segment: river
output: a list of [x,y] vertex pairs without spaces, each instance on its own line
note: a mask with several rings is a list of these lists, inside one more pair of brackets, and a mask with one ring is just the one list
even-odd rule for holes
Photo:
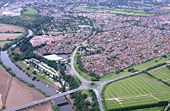
[[[19,78],[25,81],[34,85],[34,86],[50,96],[52,96],[56,94],[57,94],[56,89],[50,86],[49,86],[43,82],[42,81],[38,81],[31,79],[33,78],[27,75],[26,74],[26,73],[21,70],[11,61],[7,52],[8,51],[1,51],[0,57],[2,62],[6,67],[11,68],[12,72]],[[57,104],[68,103],[68,100],[64,97],[61,97],[57,98],[54,100],[53,101]],[[73,111],[72,106],[71,104],[65,104],[67,105],[60,106],[60,110],[63,111]],[[33,32],[30,30],[29,29],[29,34],[26,36],[29,37],[33,35]],[[16,46],[17,43],[12,46],[12,47]],[[19,41],[22,42],[22,41],[23,40]]]

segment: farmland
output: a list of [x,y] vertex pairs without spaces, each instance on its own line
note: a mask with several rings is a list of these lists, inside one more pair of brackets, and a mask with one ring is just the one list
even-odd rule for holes
[[9,88],[11,83],[11,76],[9,76],[7,72],[6,72],[2,66],[0,66],[0,110],[5,103],[6,99],[6,98],[8,91]]
[[162,66],[164,67],[161,67],[157,69],[149,71],[149,73],[158,78],[165,82],[169,83],[170,85],[170,71],[166,66]]
[[[44,98],[44,96],[37,91],[29,87],[22,83],[18,80],[12,77],[8,74],[2,66],[0,66],[0,98],[0,109],[2,106],[6,106],[6,108],[12,108],[25,104],[29,103],[35,100]],[[25,110],[27,111],[32,111],[45,110],[52,111],[51,105],[52,104],[48,102],[38,106],[36,106],[30,109]],[[17,99],[17,103],[16,101]]]
[[160,101],[170,101],[170,87],[163,84],[155,79],[145,74],[141,74],[127,79],[126,79],[107,85],[103,92],[103,98],[105,99],[103,102],[105,106],[105,109],[110,110],[108,109],[112,109],[126,107],[132,106],[149,104],[156,103]]
[[23,33],[24,34],[25,33],[25,29],[23,29],[23,28],[11,25],[4,24],[0,24],[0,47],[3,47],[6,43],[10,43],[9,42],[14,40],[18,37],[21,37]]

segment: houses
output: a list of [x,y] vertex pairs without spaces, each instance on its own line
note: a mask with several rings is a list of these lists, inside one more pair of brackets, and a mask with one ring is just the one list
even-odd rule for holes
[[[161,16],[153,17],[126,17],[116,16],[112,18],[110,18],[109,24],[115,23],[112,21],[116,20],[116,24],[120,24],[115,29],[115,26],[112,27],[111,25],[105,24],[107,28],[108,27],[113,30],[107,30],[103,27],[106,31],[98,33],[96,36],[89,40],[89,46],[84,49],[89,52],[95,52],[98,50],[102,49],[101,52],[84,56],[81,57],[81,60],[85,69],[90,72],[93,72],[98,75],[103,75],[120,70],[135,64],[139,64],[146,61],[163,55],[169,52],[170,52],[170,30],[169,32],[170,25],[161,25],[163,24],[162,20],[166,22],[166,21],[170,21],[169,20],[170,15],[159,15]],[[137,20],[138,22],[137,24],[129,23],[129,21],[133,21],[131,20]],[[128,21],[127,25],[121,24],[122,20],[123,21]],[[97,23],[100,23],[97,21],[101,21],[101,17],[100,20],[96,19]],[[160,27],[165,29],[161,31]]]

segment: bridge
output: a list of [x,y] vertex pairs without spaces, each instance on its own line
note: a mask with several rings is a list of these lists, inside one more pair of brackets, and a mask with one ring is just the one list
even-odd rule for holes
[[12,109],[6,110],[7,111],[17,111],[28,108],[32,106],[33,106],[46,102],[54,99],[60,97],[73,93],[77,92],[81,90],[88,89],[85,87],[79,87],[79,88],[72,90],[62,93],[60,93],[56,95],[52,96],[39,100],[36,101],[31,103],[20,106]]
[[112,82],[113,82],[129,77],[139,74],[145,70],[140,70],[142,71],[138,71],[131,74],[120,77],[110,80],[102,82],[98,81],[100,82],[93,82],[99,84],[100,87],[99,87],[95,89],[96,88],[90,88],[86,87],[89,85],[85,84],[80,87],[76,89],[71,90],[66,92],[60,93],[56,95],[52,96],[39,100],[35,101],[31,103],[20,106],[12,109],[6,110],[7,111],[17,111],[28,108],[32,106],[33,106],[49,101],[54,99],[60,97],[73,93],[78,92],[78,91],[87,89],[90,90],[94,90],[98,99],[99,106],[101,110],[102,111],[103,111],[102,104],[100,100],[101,100],[101,94],[100,94],[104,86]]

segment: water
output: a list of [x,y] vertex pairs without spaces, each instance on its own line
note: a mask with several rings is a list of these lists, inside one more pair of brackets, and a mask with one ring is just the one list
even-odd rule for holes
[[[39,81],[32,80],[32,77],[27,76],[26,73],[21,70],[11,61],[7,52],[8,51],[1,51],[1,53],[0,57],[2,61],[2,62],[6,67],[11,68],[12,72],[19,78],[25,81],[34,85],[34,86],[50,96],[57,94],[56,89],[50,86],[49,86],[43,82]],[[58,97],[60,98],[55,98],[57,99],[53,100],[56,104],[60,104],[68,102],[68,100],[64,97]],[[61,111],[73,111],[72,106],[71,104],[68,104],[60,107]],[[29,29],[29,33],[27,37],[31,36],[32,35],[33,35],[32,31],[30,30]],[[16,46],[16,44],[12,46],[12,47]]]

